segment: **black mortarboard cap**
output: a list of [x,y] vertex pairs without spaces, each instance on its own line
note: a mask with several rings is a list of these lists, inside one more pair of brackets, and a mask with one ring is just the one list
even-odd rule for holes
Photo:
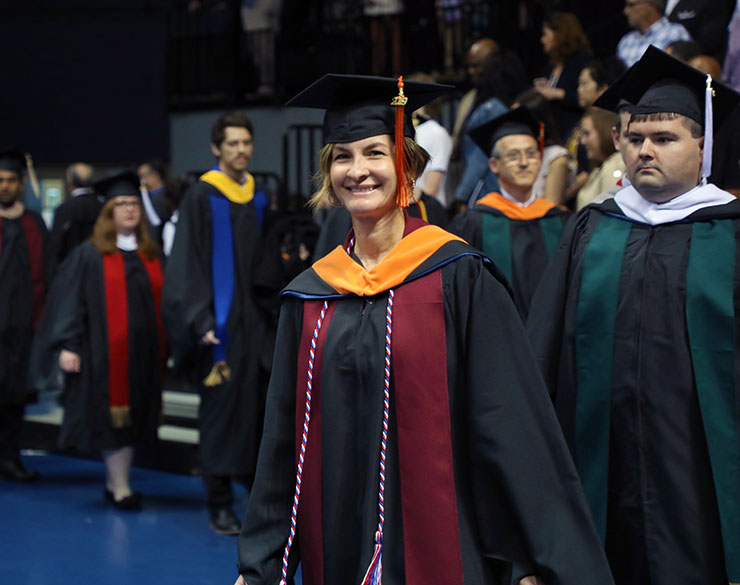
[[[651,45],[640,60],[634,65],[623,87],[621,97],[635,104],[632,114],[675,113],[685,116],[704,126],[705,110],[705,96],[707,75]],[[714,95],[712,102],[713,116],[713,126],[717,127],[730,113],[740,101],[740,94],[719,82],[712,80]]]
[[592,105],[596,107],[617,113],[624,108],[629,108],[630,112],[634,108],[634,104],[622,96],[623,90],[625,83],[631,74],[635,66],[634,64],[618,78],[596,99]]
[[106,177],[93,183],[93,189],[107,200],[120,196],[141,196],[139,175],[132,171],[122,171]]
[[[398,79],[371,76],[327,74],[306,88],[287,102],[286,106],[325,109],[324,130],[326,143],[345,143],[383,134],[395,135],[395,107],[390,103],[398,94]],[[411,118],[411,113],[436,98],[452,90],[453,86],[413,81],[404,81],[404,94],[408,100],[405,106],[404,127],[404,135],[413,138],[414,130]]]
[[473,141],[489,156],[496,142],[502,138],[512,135],[530,135],[537,140],[540,132],[540,123],[526,107],[519,107],[472,129],[468,133]]
[[22,176],[26,168],[26,158],[23,152],[16,148],[10,148],[0,151],[0,170],[12,171],[17,173]]

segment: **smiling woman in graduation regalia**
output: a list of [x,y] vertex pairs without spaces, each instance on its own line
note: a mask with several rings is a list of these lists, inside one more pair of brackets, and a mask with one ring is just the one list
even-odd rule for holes
[[545,583],[611,583],[610,575],[569,456],[510,295],[493,265],[459,238],[405,214],[412,182],[425,164],[426,153],[412,141],[413,130],[404,110],[411,111],[448,88],[429,84],[407,83],[400,97],[396,79],[327,75],[291,101],[289,105],[327,108],[324,125],[328,143],[321,153],[322,188],[313,200],[320,205],[341,204],[351,212],[353,224],[348,240],[295,279],[283,292],[283,303],[256,477],[239,543],[239,582],[257,585],[291,582],[299,559],[306,585],[361,583],[412,584],[535,583],[535,575]]
[[34,344],[33,361],[36,388],[42,391],[53,383],[57,362],[66,375],[63,402],[65,411],[59,438],[61,447],[77,447],[86,451],[101,451],[106,465],[106,499],[119,508],[130,509],[140,507],[140,495],[131,491],[128,475],[135,444],[156,440],[160,409],[162,382],[166,352],[160,310],[163,276],[158,246],[149,239],[140,203],[139,180],[134,172],[125,172],[98,182],[95,189],[108,199],[95,225],[92,238],[75,249],[60,267],[50,293],[51,302],[46,304]]

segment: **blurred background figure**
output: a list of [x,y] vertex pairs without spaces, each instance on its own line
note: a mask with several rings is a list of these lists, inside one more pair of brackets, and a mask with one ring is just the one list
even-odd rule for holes
[[617,46],[617,56],[628,68],[639,60],[650,45],[655,46],[660,49],[664,49],[673,42],[681,40],[690,41],[692,37],[683,25],[675,22],[670,22],[664,15],[666,4],[666,0],[625,0],[624,14],[632,30],[624,35],[620,40]]
[[534,85],[551,103],[555,121],[560,135],[564,137],[569,136],[572,130],[577,124],[583,111],[578,102],[577,88],[580,72],[591,58],[591,48],[580,21],[575,14],[564,12],[555,12],[543,22],[541,41],[543,49],[550,62],[550,66],[545,75],[534,80]]
[[163,276],[159,246],[149,237],[142,209],[138,175],[131,171],[117,174],[96,183],[95,187],[107,200],[95,224],[92,239],[75,248],[59,270],[49,295],[55,301],[46,305],[34,344],[33,355],[34,387],[40,391],[47,390],[59,368],[64,372],[65,386],[63,395],[64,417],[59,436],[59,447],[76,447],[87,453],[101,453],[106,469],[104,499],[118,509],[139,509],[142,496],[132,490],[129,477],[136,445],[155,442],[160,418],[162,384],[166,355],[166,346],[160,311]]
[[404,5],[402,0],[363,0],[364,14],[369,21],[370,36],[371,70],[373,75],[379,75],[388,74],[397,75],[401,73],[401,18],[404,11]]
[[79,162],[68,166],[66,172],[66,186],[68,197],[55,211],[50,240],[50,252],[56,265],[60,264],[76,246],[88,239],[92,234],[94,225],[103,206],[103,199],[91,186],[94,169],[88,164]]
[[582,120],[581,125],[582,131],[581,140],[585,147],[589,162],[592,168],[583,187],[579,191],[576,197],[576,209],[579,210],[593,201],[600,194],[612,188],[620,181],[626,170],[620,153],[616,149],[612,135],[612,128],[616,126],[618,119],[615,113],[591,106],[587,111]]

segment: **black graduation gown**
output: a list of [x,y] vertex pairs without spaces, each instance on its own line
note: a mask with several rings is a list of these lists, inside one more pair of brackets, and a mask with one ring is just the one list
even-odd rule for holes
[[[413,444],[439,439],[448,445],[451,463],[454,485],[447,493],[456,523],[450,533],[426,533],[437,546],[416,560],[433,567],[437,550],[445,553],[450,546],[458,549],[462,567],[458,583],[507,583],[533,571],[547,584],[611,583],[608,568],[586,509],[575,471],[526,341],[523,325],[495,268],[468,245],[455,239],[438,249],[397,286],[393,320],[392,379],[411,368],[414,389],[405,384],[405,402],[424,392],[428,366],[448,373],[430,382],[439,385],[449,405],[435,422],[416,412],[424,400],[410,409],[417,422],[429,426]],[[239,571],[250,585],[278,584],[283,550],[288,536],[296,473],[297,431],[303,422],[308,344],[314,324],[313,312],[325,298],[330,306],[316,348],[311,424],[298,518],[298,537],[290,557],[289,581],[300,558],[305,585],[360,583],[371,559],[378,516],[378,470],[383,404],[384,340],[388,291],[369,296],[340,295],[311,268],[285,288],[257,473],[239,543]],[[404,534],[422,522],[450,510],[426,506],[413,518],[405,511],[417,501],[400,501],[405,467],[399,467],[400,388],[390,383],[390,423],[385,487],[385,532],[383,548],[383,584],[419,583],[408,576]],[[437,303],[443,334],[412,338],[411,347],[402,345],[404,322],[424,327],[418,320],[427,303]],[[439,487],[433,476],[421,478],[431,492]],[[428,454],[422,464],[435,463],[438,453]],[[401,296],[405,287],[411,287],[404,301]]]
[[26,210],[22,216],[16,219],[0,219],[0,403],[23,404],[27,398],[27,379],[29,368],[29,354],[35,328],[43,306],[50,269],[49,256],[47,252],[48,233],[40,214]]
[[[614,200],[584,208],[568,225],[532,303],[526,328],[555,404],[557,413],[582,478],[603,472],[601,505],[590,504],[598,520],[599,509],[604,520],[606,550],[618,585],[683,583],[714,585],[727,584],[718,507],[705,427],[693,371],[699,368],[692,358],[687,317],[687,275],[694,226],[717,230],[720,218],[728,221],[729,248],[716,255],[731,275],[727,282],[730,305],[734,296],[735,312],[712,322],[717,337],[709,344],[720,350],[720,330],[728,330],[731,339],[740,332],[737,306],[740,299],[740,273],[737,269],[740,226],[740,202],[705,208],[678,222],[654,226],[628,221]],[[597,226],[610,220],[613,228],[628,230],[623,247],[600,240],[607,256],[587,256]],[[603,270],[617,276],[612,285],[611,312],[598,310],[584,318],[578,307],[598,306],[607,295],[602,288],[594,288],[591,275]],[[586,399],[603,397],[606,421],[593,423],[577,416]],[[603,457],[596,463],[584,462],[600,431],[605,428]],[[728,365],[730,389],[738,375],[737,350]],[[595,371],[605,378],[600,385],[587,385],[582,373]],[[726,414],[737,423],[740,406]],[[597,335],[584,338],[584,327],[589,327]],[[737,455],[740,444],[727,446]],[[590,432],[576,433],[587,424]]]
[[260,354],[266,326],[264,317],[255,304],[252,290],[254,265],[258,258],[261,238],[257,215],[252,202],[244,204],[229,203],[233,241],[234,267],[234,293],[226,324],[229,336],[226,359],[231,371],[231,379],[215,387],[203,387],[203,381],[208,375],[214,362],[213,348],[197,344],[199,339],[208,331],[215,329],[214,305],[212,284],[212,214],[209,198],[212,193],[224,197],[213,185],[199,181],[186,194],[179,209],[179,217],[173,249],[166,266],[162,313],[172,354],[177,366],[188,368],[196,379],[200,392],[199,426],[201,463],[205,474],[253,477],[262,428],[267,373],[260,365]]
[[422,194],[420,200],[416,202],[412,201],[408,209],[408,213],[410,217],[420,218],[430,224],[439,226],[444,229],[449,222],[447,211],[441,203],[435,198],[426,194]]
[[45,307],[34,343],[32,357],[34,387],[41,392],[55,386],[55,377],[59,375],[58,356],[62,348],[80,355],[81,372],[64,374],[65,386],[62,401],[65,411],[59,437],[60,447],[75,447],[90,452],[105,448],[115,448],[128,444],[156,441],[161,405],[163,362],[160,345],[163,340],[158,329],[153,288],[147,271],[137,252],[122,252],[126,283],[128,334],[128,375],[131,424],[122,430],[113,428],[110,410],[109,381],[109,335],[106,307],[106,289],[103,255],[88,241],[75,248],[59,268],[49,295],[50,301]]
[[[526,320],[532,298],[556,246],[558,239],[569,213],[555,207],[549,209],[544,215],[527,219],[516,219],[508,217],[500,210],[485,204],[481,200],[473,207],[454,219],[448,230],[458,235],[492,259],[499,269],[504,273],[514,292],[514,301],[522,319]],[[505,234],[508,227],[508,238]]]

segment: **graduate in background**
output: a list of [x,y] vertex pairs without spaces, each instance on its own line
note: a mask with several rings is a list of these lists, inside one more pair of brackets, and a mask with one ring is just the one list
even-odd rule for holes
[[28,357],[33,335],[39,320],[45,299],[51,265],[47,242],[48,232],[40,215],[26,209],[22,201],[26,160],[24,154],[16,148],[0,152],[0,478],[24,482],[35,480],[39,475],[24,468],[20,455],[21,434],[27,393]]
[[159,246],[150,239],[144,219],[137,174],[125,171],[98,182],[94,186],[106,199],[90,239],[73,250],[59,268],[50,293],[52,300],[45,308],[33,348],[33,372],[36,390],[43,391],[52,383],[59,366],[66,376],[63,397],[64,417],[59,436],[60,447],[76,447],[86,452],[101,452],[106,468],[105,499],[119,509],[137,509],[141,506],[140,495],[131,489],[129,478],[135,445],[157,440],[166,347],[160,312],[163,277]]
[[538,175],[542,155],[538,141],[541,131],[541,125],[526,108],[518,108],[470,131],[470,135],[482,151],[490,154],[489,164],[492,172],[497,176],[501,191],[489,193],[452,222],[450,231],[458,235],[492,259],[512,286],[516,306],[522,318],[526,319],[532,297],[554,250],[568,214],[549,201],[533,194],[533,186]]
[[634,105],[622,154],[631,184],[603,203],[586,207],[568,225],[531,305],[527,329],[574,458],[598,529],[618,585],[665,585],[679,582],[721,585],[740,582],[740,390],[738,386],[738,334],[740,327],[738,264],[740,260],[740,204],[734,196],[705,181],[711,173],[712,132],[740,101],[740,95],[651,46],[623,83],[621,97]]
[[219,533],[231,534],[239,532],[240,524],[233,511],[232,478],[241,481],[248,489],[253,481],[264,413],[264,397],[272,345],[266,342],[266,316],[258,310],[253,293],[253,271],[260,252],[262,238],[255,201],[255,180],[247,170],[254,146],[252,123],[246,115],[232,111],[219,117],[211,129],[211,150],[217,161],[215,168],[203,175],[186,193],[180,205],[174,245],[167,263],[163,303],[163,315],[176,368],[185,368],[194,376],[201,398],[199,414],[200,454],[212,528]]
[[324,126],[327,142],[320,154],[321,190],[312,198],[315,206],[338,202],[350,212],[353,227],[346,240],[285,288],[256,477],[239,543],[239,584],[260,585],[291,583],[299,560],[305,585],[469,583],[565,583],[575,585],[612,582],[571,460],[528,345],[522,325],[503,279],[490,261],[459,238],[407,215],[413,181],[424,168],[428,154],[414,142],[409,112],[448,90],[449,86],[409,82],[399,90],[400,80],[359,76],[325,75],[287,104],[326,109]]

